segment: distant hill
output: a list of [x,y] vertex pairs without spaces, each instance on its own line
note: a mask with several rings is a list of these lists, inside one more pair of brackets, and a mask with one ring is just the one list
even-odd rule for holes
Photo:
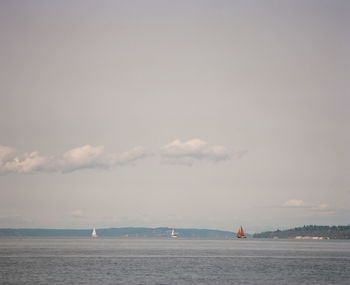
[[[166,227],[154,228],[124,227],[126,228],[108,228],[96,229],[98,236],[103,237],[129,237],[138,238],[136,237],[145,238],[166,238],[171,236],[171,229]],[[91,236],[92,229],[26,229],[18,229],[4,228],[0,230],[0,236],[51,236],[62,237],[64,236],[87,237]],[[175,229],[176,232],[179,238],[204,238],[225,239],[229,239],[233,237],[235,233],[228,231],[201,229]]]
[[307,225],[309,226],[297,227],[297,228],[280,231],[280,230],[264,232],[252,235],[255,238],[285,238],[306,237],[320,237],[334,239],[350,239],[350,226],[327,226]]

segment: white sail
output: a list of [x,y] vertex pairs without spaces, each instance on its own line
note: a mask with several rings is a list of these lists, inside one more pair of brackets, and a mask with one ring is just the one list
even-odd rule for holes
[[172,227],[171,237],[173,238],[177,238],[177,233],[175,233],[175,229],[173,228]]
[[92,233],[92,237],[94,238],[98,237],[96,231],[95,227],[94,226]]

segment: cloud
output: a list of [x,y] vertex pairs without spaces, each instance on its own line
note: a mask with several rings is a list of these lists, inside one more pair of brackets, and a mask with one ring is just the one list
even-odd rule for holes
[[10,170],[6,167],[5,166],[7,162],[13,160],[16,152],[14,148],[0,145],[0,174],[6,174]]
[[331,208],[328,204],[324,203],[306,203],[302,200],[291,199],[286,202],[282,205],[283,207],[298,208],[302,208],[306,211],[305,215],[310,217],[323,216],[334,216],[338,213],[337,212],[336,210]]
[[80,218],[84,217],[83,212],[82,211],[78,209],[79,210],[75,210],[71,212],[71,215],[76,218]]
[[317,209],[322,210],[328,210],[329,209],[329,205],[324,203],[323,204],[319,204],[317,208]]
[[116,166],[120,165],[124,165],[132,163],[137,160],[141,159],[149,155],[144,147],[139,146],[134,148],[129,151],[122,153],[118,154],[112,153],[105,153],[103,146],[95,146],[86,145],[71,150],[67,152],[63,155],[62,168],[65,172],[69,172],[81,169],[88,168],[102,168],[107,169]]
[[301,207],[305,206],[305,204],[303,200],[300,200],[293,199],[286,201],[283,205],[283,206],[288,207]]
[[16,152],[14,148],[0,145],[0,165],[8,159],[14,156],[15,151]]
[[318,212],[321,216],[322,214],[322,213],[326,215],[334,215],[336,213],[335,209],[330,207],[328,204],[324,203],[317,203],[310,206],[310,210],[314,211],[312,212]]
[[211,146],[206,142],[199,139],[194,139],[183,142],[177,139],[161,148],[161,153],[163,157],[167,163],[179,163],[188,165],[192,165],[196,161],[202,160],[213,161],[221,161],[228,160],[234,158],[239,158],[246,152],[242,151],[237,152],[229,151],[226,147],[217,145]]
[[[20,153],[14,148],[0,145],[0,175],[12,173],[28,174],[39,172],[59,172],[66,173],[86,169],[109,169],[116,166],[121,166],[133,163],[150,155],[143,146],[139,146],[135,147],[128,151],[121,153],[111,153],[105,152],[104,146],[94,146],[87,144],[67,151],[61,155],[57,156],[45,156],[41,155],[36,151],[29,153]],[[234,158],[239,158],[246,152],[242,151],[231,151],[224,147],[216,145],[212,146],[201,140],[197,139],[193,139],[184,142],[176,140],[161,148],[161,154],[165,162],[170,163],[191,165],[196,161],[213,161],[215,162],[227,160]]]
[[26,174],[45,171],[46,172],[70,172],[83,169],[92,168],[96,169],[97,168],[106,169],[118,166],[129,164],[148,156],[147,150],[140,146],[136,147],[126,152],[118,154],[114,153],[106,153],[103,146],[96,146],[86,145],[72,149],[66,152],[61,156],[42,156],[37,153],[39,152],[23,153],[18,153],[14,148],[0,145],[0,175],[11,173],[19,173]]
[[80,169],[91,168],[102,168],[107,166],[104,150],[104,146],[96,146],[96,147],[89,145],[83,145],[85,146],[75,148],[70,150],[63,154],[63,157],[60,161],[59,159],[56,167],[61,168],[65,172],[69,172]]
[[129,151],[125,152],[115,156],[113,163],[115,164],[122,165],[133,162],[137,160],[145,157],[150,155],[146,150],[144,147],[140,146],[134,148]]
[[41,156],[36,152],[18,154],[14,148],[5,146],[0,146],[0,175],[9,173],[13,172],[20,173],[31,173],[36,171],[43,170],[48,163],[49,163],[50,159],[49,157]]

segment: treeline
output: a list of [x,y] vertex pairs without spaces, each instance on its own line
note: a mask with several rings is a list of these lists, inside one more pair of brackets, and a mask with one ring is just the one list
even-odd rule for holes
[[[171,236],[171,228],[164,227],[156,228],[127,227],[123,228],[108,228],[96,229],[98,237],[119,237],[142,238],[167,238]],[[90,237],[93,229],[13,229],[9,228],[3,229],[0,228],[0,236],[23,236],[62,237]],[[179,238],[204,238],[225,239],[232,238],[234,234],[233,232],[227,231],[203,229],[174,229]]]
[[330,226],[310,225],[306,225],[308,226],[299,227],[292,229],[284,230],[282,231],[280,230],[264,232],[252,235],[255,238],[295,238],[296,236],[309,237],[321,237],[333,239],[350,239],[350,226],[341,226],[343,225],[335,226]]

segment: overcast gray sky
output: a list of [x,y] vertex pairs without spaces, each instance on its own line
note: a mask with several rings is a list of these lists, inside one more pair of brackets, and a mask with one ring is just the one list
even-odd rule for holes
[[342,1],[58,1],[0,1],[0,227],[35,227],[68,228],[139,226],[191,227],[236,230],[242,223],[249,232],[309,224],[350,224],[349,131],[350,33],[350,1]]

